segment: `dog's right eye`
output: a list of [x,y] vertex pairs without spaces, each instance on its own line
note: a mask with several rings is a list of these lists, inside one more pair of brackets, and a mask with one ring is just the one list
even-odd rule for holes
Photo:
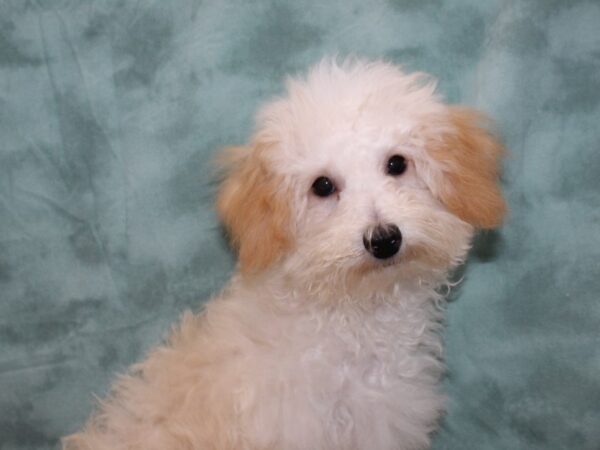
[[320,176],[313,182],[312,186],[312,190],[314,194],[320,197],[326,197],[336,192],[336,187],[332,180],[324,176]]

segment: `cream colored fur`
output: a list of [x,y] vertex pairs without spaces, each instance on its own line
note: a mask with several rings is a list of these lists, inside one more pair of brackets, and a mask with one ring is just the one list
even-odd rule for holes
[[[445,401],[437,385],[443,371],[440,329],[444,306],[442,291],[448,283],[448,272],[464,260],[475,228],[498,225],[505,209],[497,183],[498,163],[501,147],[474,111],[444,105],[435,94],[432,80],[421,74],[406,75],[397,67],[381,62],[350,61],[340,64],[325,59],[304,78],[289,80],[286,95],[268,104],[259,114],[257,130],[249,146],[231,150],[218,200],[218,210],[240,255],[239,271],[220,295],[211,300],[200,314],[187,313],[169,339],[119,380],[83,431],[65,439],[64,448],[71,450],[268,450],[403,450],[427,448]],[[395,223],[402,232],[402,245],[397,256],[379,261],[367,252],[361,239],[370,226]],[[317,197],[310,188],[318,176],[330,176],[338,191],[329,197]],[[386,174],[386,160],[396,153],[408,159],[408,170],[397,178]]]

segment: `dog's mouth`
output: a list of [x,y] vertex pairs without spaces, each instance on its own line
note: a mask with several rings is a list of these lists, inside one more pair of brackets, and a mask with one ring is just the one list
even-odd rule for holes
[[394,257],[394,258],[383,260],[385,261],[381,261],[377,262],[379,266],[384,268],[394,266],[400,263],[400,258],[398,257]]
[[367,253],[360,263],[357,266],[357,271],[360,273],[365,273],[379,271],[388,269],[394,267],[399,266],[403,262],[403,258],[402,251],[392,257],[384,259],[378,259]]

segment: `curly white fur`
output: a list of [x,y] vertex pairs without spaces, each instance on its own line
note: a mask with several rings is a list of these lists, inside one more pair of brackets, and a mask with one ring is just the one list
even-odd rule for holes
[[[434,93],[434,83],[422,74],[406,75],[395,66],[381,62],[350,61],[340,65],[325,59],[303,79],[289,80],[287,95],[268,104],[258,115],[258,130],[249,146],[231,150],[217,208],[240,254],[239,270],[223,293],[208,303],[201,315],[187,313],[166,344],[156,350],[121,379],[82,432],[64,439],[64,449],[224,450],[229,449],[322,450],[425,449],[445,401],[437,386],[442,372],[440,330],[444,300],[438,289],[447,283],[448,271],[464,260],[474,228],[498,225],[505,208],[497,184],[497,162],[502,149],[476,112],[443,104]],[[366,251],[362,235],[377,224],[395,224],[403,233],[399,254],[381,261]],[[310,189],[318,176],[328,176],[338,188],[333,195],[318,198]],[[407,171],[398,177],[386,174],[386,161],[397,153],[408,160]]]

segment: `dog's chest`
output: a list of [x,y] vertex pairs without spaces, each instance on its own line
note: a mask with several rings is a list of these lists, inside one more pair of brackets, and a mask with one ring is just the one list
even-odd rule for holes
[[[386,442],[408,414],[416,421],[429,421],[431,414],[436,415],[438,407],[430,407],[438,401],[434,386],[440,373],[440,364],[436,354],[439,350],[439,338],[434,331],[435,320],[425,308],[386,307],[369,316],[359,317],[332,316],[323,318],[306,317],[277,325],[273,323],[274,343],[270,355],[265,355],[262,385],[266,390],[258,397],[269,396],[273,389],[281,396],[277,404],[277,420],[281,422],[288,440],[305,439],[307,435],[320,436],[319,440],[344,442],[351,448],[383,448],[372,442],[353,447],[361,436],[369,436],[375,428]],[[265,416],[260,420],[269,420],[273,412],[268,404],[264,410]],[[303,423],[297,427],[289,425]]]
[[418,377],[429,371],[431,364],[438,365],[434,354],[439,348],[439,336],[434,332],[435,322],[422,308],[396,308],[387,306],[370,315],[349,318],[335,317],[323,322],[317,331],[308,327],[298,330],[297,342],[288,342],[295,354],[294,360],[309,384],[322,386],[326,385],[330,393],[341,392],[349,394],[367,390],[370,395],[387,394],[398,385]]

